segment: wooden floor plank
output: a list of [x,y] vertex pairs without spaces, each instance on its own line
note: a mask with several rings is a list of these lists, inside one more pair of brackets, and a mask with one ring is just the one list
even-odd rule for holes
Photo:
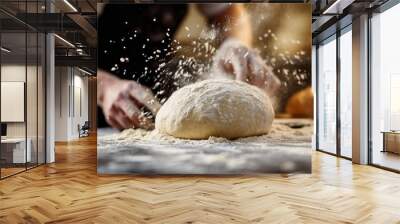
[[400,175],[368,166],[355,165],[348,161],[318,152],[313,152],[313,174],[287,175],[279,175],[224,177],[191,176],[181,177],[174,176],[162,177],[124,176],[98,176],[96,172],[96,138],[92,136],[75,142],[56,144],[56,163],[40,167],[0,181],[0,223],[211,223],[400,223]]

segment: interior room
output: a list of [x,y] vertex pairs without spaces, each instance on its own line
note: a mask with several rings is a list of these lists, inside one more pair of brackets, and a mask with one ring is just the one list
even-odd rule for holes
[[[58,6],[59,2],[43,1],[2,1],[1,6],[1,65],[1,165],[0,179],[2,179],[44,164],[54,162],[54,143],[64,143],[88,136],[96,130],[95,99],[96,78],[94,74],[95,63],[90,55],[92,50],[82,35],[85,31],[77,25],[73,27],[59,27],[61,18],[53,19],[53,24],[48,26],[44,23],[46,19],[39,17],[52,10],[54,14],[65,8]],[[86,2],[83,7],[86,7],[88,11],[94,11]],[[49,41],[48,32],[56,32]],[[74,37],[69,41],[62,37],[64,35]],[[50,123],[54,129],[49,130]],[[76,60],[83,57],[87,60]]]
[[[317,116],[316,149],[325,152],[353,161],[364,160],[368,164],[395,171],[399,171],[398,134],[398,100],[394,97],[398,90],[398,79],[396,75],[398,70],[395,56],[398,45],[393,43],[400,34],[392,28],[399,14],[400,6],[389,2],[387,4],[380,3],[377,9],[369,11],[368,30],[354,30],[354,16],[348,15],[341,18],[337,29],[328,28],[319,32],[313,40],[315,55],[315,63],[317,67],[315,75],[316,84],[315,86],[317,99],[316,104]],[[356,138],[364,137],[364,142],[370,142],[365,146],[369,152],[359,158],[351,158],[357,154],[352,146],[354,130],[353,124],[361,117],[367,125],[363,126],[366,132]],[[354,73],[360,68],[354,67],[356,54],[363,53],[365,58],[357,63],[364,63],[368,66],[364,68],[367,73],[365,77],[356,77]],[[358,53],[352,52],[358,44],[359,32],[367,32],[363,49]],[[361,114],[352,110],[354,106],[358,109],[358,103],[363,103],[364,110]],[[354,91],[361,91],[357,88],[362,88],[363,93],[359,96]],[[357,10],[351,8],[347,10]]]
[[[269,3],[306,4],[310,7],[311,49],[296,56],[311,61],[310,74],[294,80],[295,91],[281,95],[285,103],[298,105],[294,109],[284,104],[274,107],[276,118],[285,120],[292,116],[309,122],[310,135],[301,145],[310,155],[310,173],[280,172],[266,174],[212,175],[206,174],[121,174],[111,175],[98,172],[98,150],[103,142],[114,140],[104,139],[99,133],[99,103],[102,99],[98,92],[100,70],[98,55],[107,53],[98,44],[99,36],[98,18],[107,3],[125,4],[154,3],[149,1],[71,0],[1,0],[0,5],[0,115],[1,133],[0,156],[0,223],[267,223],[400,223],[400,131],[400,67],[398,60],[400,32],[397,28],[400,17],[400,2],[396,0],[315,0],[269,1]],[[293,27],[280,33],[301,33],[301,29],[293,23],[299,15],[287,8],[288,14],[252,5],[253,9],[263,17]],[[200,15],[190,3],[187,16],[174,37],[184,42],[188,30],[199,31],[196,23],[189,19]],[[279,47],[263,39],[255,38],[255,46],[273,51]],[[130,133],[137,133],[136,138],[156,138],[138,129],[132,128],[117,137],[124,138]],[[304,138],[298,130],[300,123],[290,123],[295,137]],[[283,136],[273,142],[287,147],[291,142]],[[282,69],[277,76],[283,85],[287,72]],[[124,162],[132,160],[133,155],[127,154],[117,160]],[[268,62],[273,61],[266,50],[260,54]],[[139,156],[134,161],[149,161],[147,156]],[[213,141],[226,144],[226,140],[215,137]],[[303,41],[289,40],[289,44],[299,45]],[[224,160],[223,156],[212,159],[218,162]],[[119,128],[101,130],[119,132]],[[111,152],[123,144],[108,148]],[[290,170],[292,164],[281,164]],[[121,57],[120,62],[125,63],[128,59]],[[254,13],[250,17],[262,19]],[[304,109],[309,102],[310,110]],[[292,101],[290,95],[298,96]],[[169,165],[163,162],[160,167]]]
[[[45,36],[32,27],[26,27],[21,24],[15,24],[15,30],[6,31],[2,29],[1,38],[2,51],[1,52],[1,157],[1,178],[9,176],[35,167],[45,163],[45,76],[44,72],[45,60]],[[6,19],[7,15],[1,14],[2,18]]]

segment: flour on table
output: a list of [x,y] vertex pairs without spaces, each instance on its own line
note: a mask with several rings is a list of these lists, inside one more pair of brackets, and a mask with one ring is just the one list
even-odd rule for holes
[[276,119],[268,135],[256,136],[231,140],[215,137],[210,137],[205,140],[191,140],[175,138],[155,131],[149,131],[138,129],[129,129],[116,134],[114,130],[98,130],[98,172],[110,174],[224,174],[265,173],[282,173],[294,172],[307,173],[311,172],[311,137],[313,130],[312,120],[288,120]]
[[279,141],[283,140],[287,141],[306,142],[311,142],[311,136],[313,132],[312,120],[300,120],[296,119],[296,122],[303,126],[300,128],[290,128],[290,120],[278,119],[273,122],[272,127],[269,133],[264,135],[248,137],[231,140],[224,138],[212,136],[205,140],[193,140],[176,138],[166,134],[161,133],[156,130],[149,131],[142,129],[127,129],[119,133],[102,137],[102,140],[108,141],[131,142],[147,142],[176,144],[180,144],[184,143],[189,144],[201,144],[224,143],[251,143],[249,142],[258,143],[273,141]]

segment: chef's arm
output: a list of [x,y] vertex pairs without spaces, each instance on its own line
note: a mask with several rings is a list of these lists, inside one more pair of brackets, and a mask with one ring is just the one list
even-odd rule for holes
[[245,81],[264,90],[270,95],[275,95],[281,84],[279,79],[274,75],[272,67],[268,66],[258,51],[252,48],[252,32],[250,20],[250,16],[245,8],[243,4],[231,4],[215,3],[213,8],[211,3],[198,5],[199,11],[207,17],[210,25],[214,24],[219,31],[218,36],[220,36],[220,44],[213,59],[213,74],[224,74],[233,77],[237,80]]
[[240,41],[249,48],[252,44],[252,32],[250,20],[249,16],[243,4],[215,3],[210,3],[208,4],[201,4],[197,5],[198,9],[203,15],[207,17],[208,25],[214,25],[218,30],[221,43],[226,39],[232,37]]
[[97,103],[103,110],[106,120],[111,126],[119,129],[132,128],[152,128],[152,123],[150,118],[143,113],[142,108],[145,107],[155,115],[160,107],[159,101],[155,98],[150,89],[147,88],[134,81],[126,80],[121,79],[103,70],[99,69],[97,73]]

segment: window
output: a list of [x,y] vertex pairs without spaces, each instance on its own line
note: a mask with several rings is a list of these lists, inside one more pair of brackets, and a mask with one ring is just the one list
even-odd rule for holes
[[398,57],[400,50],[400,32],[398,28],[398,24],[400,20],[400,4],[397,5],[381,13],[373,15],[371,22],[371,77],[370,117],[371,123],[370,135],[372,143],[371,154],[371,162],[376,165],[382,166],[393,169],[400,170],[400,102],[399,98],[400,94],[400,65]]
[[336,68],[336,36],[333,36],[324,43],[320,44],[318,48],[318,75],[317,79],[318,91],[318,115],[317,120],[318,124],[317,147],[320,150],[332,153],[336,153],[336,82],[336,75],[337,77]]
[[344,29],[340,37],[340,154],[345,157],[352,158],[352,33],[351,26]]

